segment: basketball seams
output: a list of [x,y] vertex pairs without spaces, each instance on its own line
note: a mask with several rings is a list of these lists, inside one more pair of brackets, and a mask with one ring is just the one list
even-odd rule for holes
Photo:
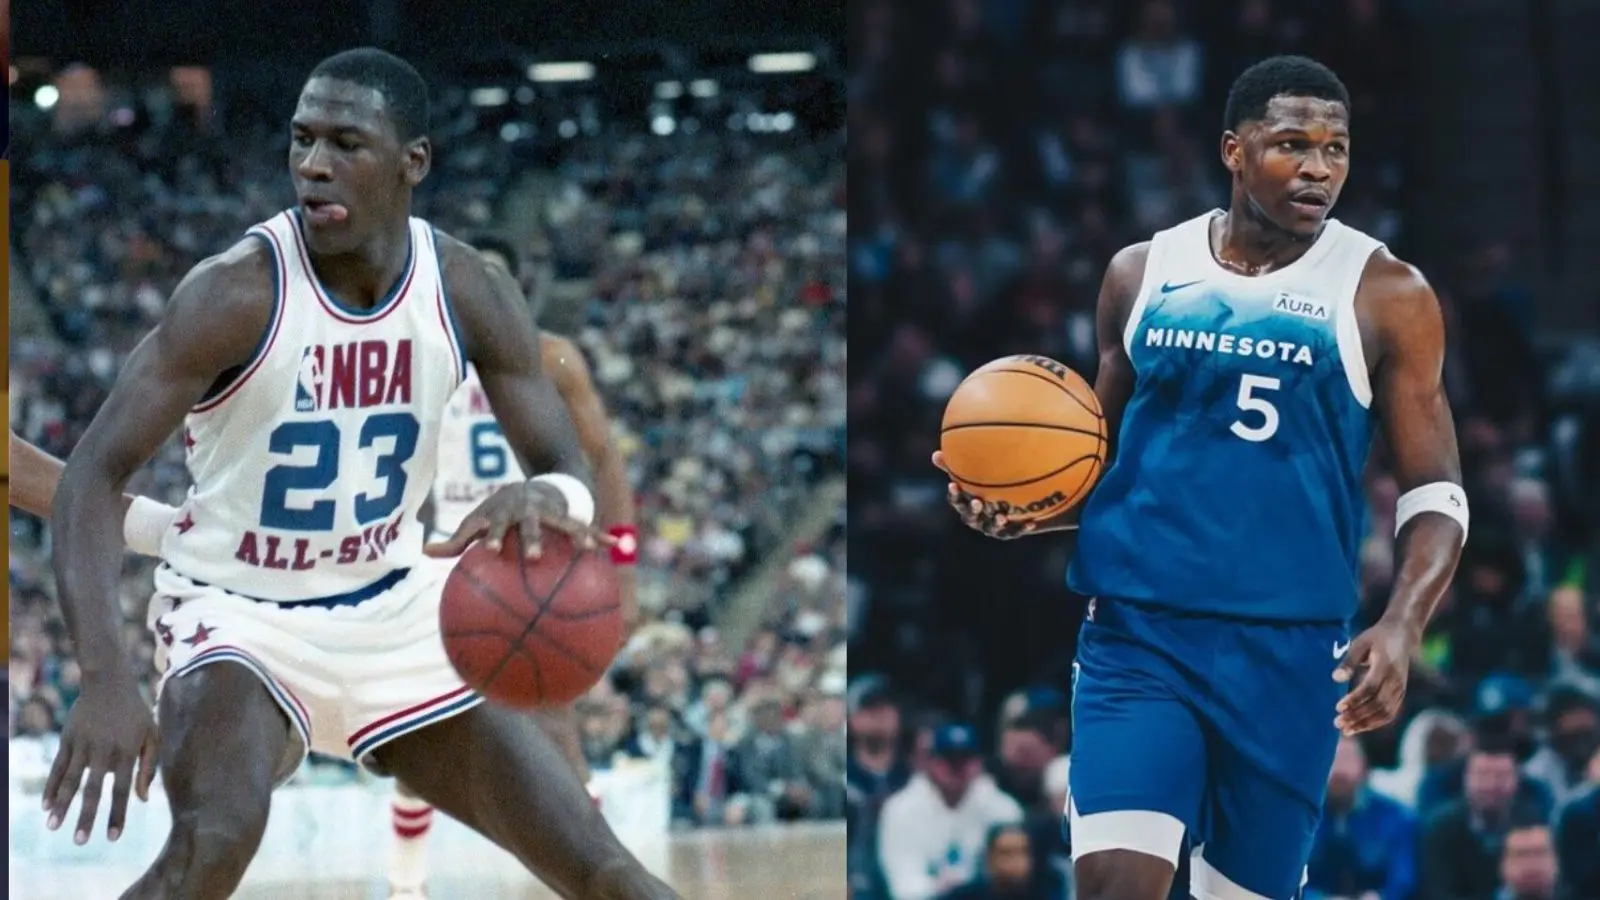
[[1014,421],[977,421],[948,426],[942,429],[942,433],[978,427],[1013,427],[1017,428],[1072,432],[1100,439],[1102,435],[1099,430],[1091,430],[1067,425]]
[[995,373],[1010,373],[1023,375],[1041,380],[1059,389],[1086,411],[1097,417],[1103,416],[1102,411],[1098,408],[1098,399],[1096,395],[1096,407],[1091,407],[1070,388],[1069,384],[1051,374],[1045,374],[1030,369],[1008,368],[995,368],[973,373],[973,377]]
[[962,477],[954,471],[949,472],[952,479],[966,487],[988,489],[1005,489],[1023,487],[1049,479],[1061,474],[1086,460],[1092,460],[1099,461],[1101,455],[1097,452],[1092,452],[1075,458],[1069,462],[1054,470],[1024,481],[990,484],[973,481]]

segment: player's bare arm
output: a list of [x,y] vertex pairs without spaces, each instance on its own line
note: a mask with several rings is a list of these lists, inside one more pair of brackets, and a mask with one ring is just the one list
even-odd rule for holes
[[[1098,366],[1094,388],[1105,418],[1109,438],[1105,465],[1109,468],[1114,458],[1122,412],[1133,392],[1135,375],[1124,341],[1124,335],[1144,276],[1150,245],[1148,241],[1126,246],[1114,256],[1108,265],[1097,300],[1096,319]],[[948,501],[967,525],[989,536],[1004,539],[1075,528],[1089,493],[1071,508],[1054,517],[1022,523],[1009,522],[1002,504],[985,503],[951,483],[948,489]],[[939,451],[934,451],[933,463],[948,472]]]
[[[553,381],[543,371],[539,334],[522,291],[511,274],[488,262],[477,249],[441,233],[438,238],[446,287],[450,295],[467,359],[476,369],[489,403],[513,451],[519,456],[526,472],[555,474],[578,480],[585,492],[594,481],[578,433]],[[572,509],[573,498],[555,487],[559,482],[537,474],[529,482],[504,488],[489,497],[449,538],[428,548],[431,555],[454,556],[479,536],[496,549],[510,526],[517,526],[530,555],[537,555],[540,523],[592,538],[598,533],[582,528],[594,511]]]
[[1418,271],[1381,250],[1368,263],[1355,301],[1369,355],[1374,409],[1390,452],[1400,493],[1397,576],[1385,612],[1375,627],[1355,638],[1335,678],[1358,680],[1351,692],[1338,706],[1337,726],[1350,735],[1381,727],[1395,717],[1404,698],[1410,659],[1457,566],[1466,534],[1466,494],[1461,488],[1461,472],[1454,422],[1443,387],[1444,329],[1437,297]]
[[139,690],[140,675],[122,644],[123,618],[117,581],[121,570],[123,486],[181,424],[187,412],[223,374],[247,362],[268,325],[273,294],[268,252],[257,240],[248,240],[196,267],[176,289],[158,326],[134,349],[111,392],[64,467],[53,507],[54,566],[62,609],[83,673],[82,694],[70,712],[44,793],[50,828],[59,827],[81,783],[83,801],[75,839],[86,842],[99,804],[104,775],[115,775],[108,835],[114,841],[123,827],[134,765],[141,764],[137,790],[145,800],[154,774],[157,733],[151,710]]
[[[10,432],[9,447],[11,466],[14,474],[9,499],[10,505],[41,518],[49,517],[65,463]],[[160,538],[177,514],[175,507],[125,493],[122,497],[123,530],[130,552],[156,556]]]
[[[593,465],[596,490],[596,523],[616,537],[616,530],[636,524],[636,510],[622,455],[612,434],[605,404],[595,387],[581,351],[568,338],[546,332],[541,334],[541,350],[544,371],[553,381],[571,416],[584,452]],[[638,624],[636,573],[632,565],[618,565],[626,637]],[[616,547],[614,553],[631,554],[636,552],[636,541],[633,547]]]

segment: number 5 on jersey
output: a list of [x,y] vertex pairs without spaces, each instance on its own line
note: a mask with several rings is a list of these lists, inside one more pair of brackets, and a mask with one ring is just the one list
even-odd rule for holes
[[[1269,399],[1260,395],[1264,392],[1275,392],[1281,388],[1281,380],[1275,377],[1244,374],[1241,378],[1236,403],[1243,417],[1232,424],[1230,430],[1241,439],[1253,442],[1262,442],[1273,436],[1279,428],[1279,412]],[[1244,419],[1259,415],[1261,422],[1256,425],[1247,425]]]

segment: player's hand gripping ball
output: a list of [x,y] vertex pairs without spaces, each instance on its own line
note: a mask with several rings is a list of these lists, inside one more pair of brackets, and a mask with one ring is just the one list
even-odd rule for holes
[[537,557],[541,551],[544,533],[547,529],[566,534],[591,549],[598,543],[613,543],[612,539],[601,531],[568,517],[565,498],[552,486],[535,481],[525,481],[504,486],[496,490],[465,517],[452,535],[443,541],[427,545],[426,552],[434,557],[453,557],[459,555],[473,542],[480,539],[492,550],[498,551],[510,528],[520,529],[523,550],[530,557]]
[[440,626],[447,656],[466,684],[494,702],[514,708],[531,709],[565,705],[582,696],[602,678],[620,646],[624,625],[617,572],[606,549],[582,546],[565,532],[546,531],[540,556],[530,559],[519,529],[513,527],[497,549],[486,541],[473,544],[461,557],[445,583],[440,610]]
[[1106,424],[1097,398],[1087,381],[1067,367],[1043,356],[1024,355],[1000,358],[974,371],[959,385],[946,404],[941,431],[941,445],[933,460],[951,479],[950,501],[966,524],[990,536],[1004,538],[1021,536],[1074,508],[1093,487],[1103,470],[1108,446]]

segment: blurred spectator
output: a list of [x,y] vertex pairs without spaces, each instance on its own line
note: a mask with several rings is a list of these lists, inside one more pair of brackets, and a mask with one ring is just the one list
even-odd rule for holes
[[807,778],[807,772],[794,736],[784,727],[782,703],[775,698],[756,699],[751,712],[751,729],[735,747],[736,779],[743,788],[742,800],[749,808],[748,820],[755,822],[798,819],[807,815],[815,799]]
[[1568,684],[1557,683],[1547,693],[1543,710],[1544,742],[1524,766],[1525,773],[1550,788],[1555,805],[1563,804],[1583,787],[1591,760],[1600,749],[1600,702],[1581,688]]
[[[1505,747],[1519,766],[1529,761],[1538,750],[1531,714],[1533,699],[1530,688],[1524,680],[1513,677],[1491,677],[1482,682],[1477,693],[1476,716],[1474,735],[1477,746]],[[1446,761],[1428,771],[1418,790],[1416,808],[1418,815],[1425,819],[1440,807],[1462,797],[1466,787],[1466,772],[1473,758],[1471,754]],[[1548,814],[1553,806],[1551,786],[1536,778],[1518,778],[1514,786],[1519,798]]]
[[1508,834],[1531,823],[1549,822],[1550,809],[1542,801],[1518,790],[1522,784],[1514,743],[1507,735],[1492,732],[1479,735],[1478,744],[1467,755],[1464,768],[1464,799],[1446,803],[1425,822],[1422,830],[1420,868],[1421,900],[1494,900],[1500,877]]
[[1570,900],[1600,897],[1600,803],[1600,754],[1596,754],[1588,785],[1561,810],[1555,826],[1555,842],[1561,886]]
[[1056,872],[1036,868],[1028,831],[1015,824],[1003,824],[992,827],[985,842],[982,872],[975,880],[942,895],[942,900],[1067,900],[1068,895],[1065,884]]
[[1001,791],[986,772],[975,733],[969,725],[952,722],[934,730],[926,763],[904,788],[884,801],[878,825],[878,852],[890,900],[928,900],[974,879],[983,858],[989,830],[999,824],[1021,824],[1024,812],[1017,802]]
[[1464,752],[1469,734],[1464,724],[1452,714],[1439,710],[1423,710],[1405,727],[1401,741],[1399,763],[1395,768],[1374,770],[1369,777],[1369,785],[1375,791],[1398,802],[1404,809],[1413,810],[1418,808],[1417,796],[1422,782],[1428,773],[1443,765],[1449,765]]
[[1365,753],[1358,739],[1342,738],[1339,743],[1329,777],[1325,808],[1315,836],[1309,861],[1306,900],[1328,900],[1333,897],[1360,900],[1408,900],[1416,886],[1417,825],[1411,813],[1399,803],[1370,789]]
[[1500,884],[1495,900],[1556,900],[1558,884],[1558,859],[1553,845],[1550,826],[1546,822],[1531,820],[1513,825],[1505,836],[1500,863]]

